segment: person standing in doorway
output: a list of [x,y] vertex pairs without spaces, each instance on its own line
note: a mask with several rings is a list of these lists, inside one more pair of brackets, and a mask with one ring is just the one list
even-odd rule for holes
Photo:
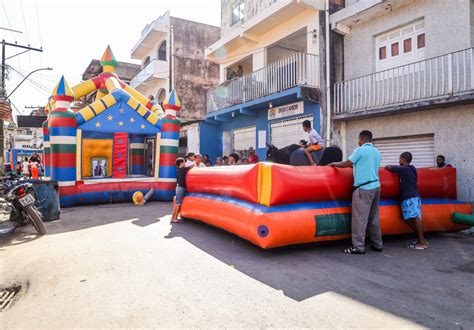
[[329,164],[329,166],[342,168],[353,167],[354,179],[354,189],[352,197],[352,246],[341,251],[348,254],[365,254],[365,243],[366,231],[368,232],[371,243],[371,249],[377,252],[382,252],[382,241],[380,223],[379,205],[380,201],[380,189],[379,170],[381,158],[380,152],[373,145],[372,132],[365,130],[359,133],[358,147],[354,151],[348,160]]

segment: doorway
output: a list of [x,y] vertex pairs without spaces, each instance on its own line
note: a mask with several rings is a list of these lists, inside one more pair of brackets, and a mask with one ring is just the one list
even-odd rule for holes
[[154,176],[155,155],[155,139],[153,138],[146,138],[145,141],[145,161],[146,175],[151,177]]

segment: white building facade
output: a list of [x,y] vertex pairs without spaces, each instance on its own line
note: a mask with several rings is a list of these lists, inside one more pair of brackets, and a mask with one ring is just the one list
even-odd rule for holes
[[332,30],[344,36],[343,56],[344,66],[335,70],[342,70],[343,79],[333,84],[333,141],[341,145],[347,156],[357,147],[357,134],[364,129],[372,130],[376,145],[382,151],[382,165],[397,163],[399,154],[404,151],[412,151],[414,165],[419,167],[434,166],[436,156],[441,153],[451,165],[457,168],[459,199],[474,201],[474,105],[474,99],[473,2],[468,0],[447,1],[439,0],[372,0],[362,1],[346,0],[345,8],[332,14],[330,20]]

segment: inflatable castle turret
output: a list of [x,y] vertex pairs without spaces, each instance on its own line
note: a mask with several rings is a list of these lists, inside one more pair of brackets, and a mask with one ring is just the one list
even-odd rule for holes
[[167,98],[163,103],[163,107],[165,111],[164,117],[162,119],[163,124],[162,127],[162,132],[160,146],[160,155],[159,160],[160,166],[159,173],[159,177],[165,180],[175,179],[177,171],[175,164],[178,152],[179,142],[180,120],[178,119],[179,111],[181,107],[180,101],[174,89],[173,89]]
[[52,110],[49,115],[47,131],[48,129],[50,144],[49,164],[51,179],[58,181],[59,186],[71,186],[75,185],[76,179],[76,135],[77,121],[75,113],[68,108],[74,99],[74,95],[63,75],[53,91],[52,98],[55,102]]

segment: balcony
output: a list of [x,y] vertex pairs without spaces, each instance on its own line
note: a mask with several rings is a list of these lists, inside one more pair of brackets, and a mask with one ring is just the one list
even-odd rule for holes
[[346,35],[350,33],[350,30],[353,25],[366,22],[389,11],[393,10],[405,4],[408,0],[365,0],[363,1],[358,1],[342,9],[337,11],[330,16],[330,21],[332,29],[341,34]]
[[208,114],[216,111],[263,97],[278,92],[300,85],[311,87],[318,87],[319,83],[319,61],[317,55],[305,53],[294,53],[288,57],[281,59],[247,75],[227,81],[215,88],[209,91],[207,97],[207,112]]
[[163,79],[168,79],[169,73],[169,65],[167,61],[163,61],[154,59],[133,78],[130,83],[130,86],[139,90],[143,87],[151,85],[158,80]]
[[141,37],[133,47],[131,51],[131,57],[134,59],[141,59],[161,41],[167,39],[167,36],[170,30],[170,19],[169,10],[167,12],[149,24],[142,30]]
[[372,116],[381,113],[418,110],[465,103],[474,98],[474,54],[473,48],[460,51],[401,66],[361,77],[334,84],[333,94],[334,118],[339,119],[359,118],[365,116]]

